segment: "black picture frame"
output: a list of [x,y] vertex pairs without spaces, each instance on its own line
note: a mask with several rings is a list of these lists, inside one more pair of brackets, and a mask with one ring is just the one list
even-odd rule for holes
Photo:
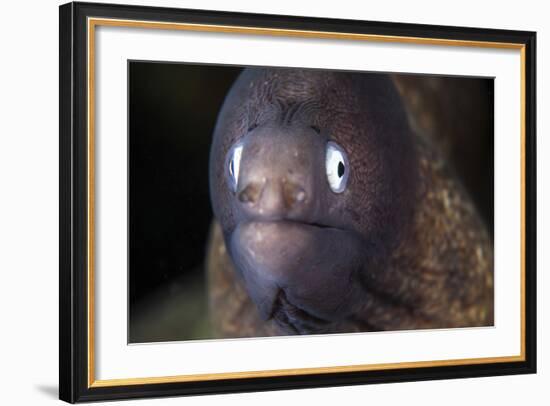
[[[59,111],[60,133],[60,245],[59,312],[60,320],[59,337],[59,398],[68,402],[75,402],[150,397],[271,390],[473,377],[536,373],[536,80],[536,33],[532,32],[379,22],[329,19],[133,6],[73,2],[60,6],[60,33],[59,37],[60,61],[60,100]],[[524,130],[525,134],[524,237],[524,359],[519,361],[345,372],[178,382],[153,383],[94,387],[89,381],[88,322],[88,231],[87,212],[89,203],[87,169],[87,127],[88,123],[87,92],[87,21],[88,17],[265,28],[274,29],[361,34],[461,41],[476,41],[517,44],[523,48],[525,61],[524,70]]]

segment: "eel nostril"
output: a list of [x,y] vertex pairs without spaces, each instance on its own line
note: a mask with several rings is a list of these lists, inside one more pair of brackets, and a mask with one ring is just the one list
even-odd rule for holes
[[304,202],[306,198],[306,193],[304,189],[300,186],[294,183],[290,182],[283,182],[283,193],[285,204],[287,208],[291,208],[297,204]]
[[262,188],[256,183],[252,183],[248,185],[242,190],[242,191],[238,193],[238,199],[243,203],[256,203],[261,193]]

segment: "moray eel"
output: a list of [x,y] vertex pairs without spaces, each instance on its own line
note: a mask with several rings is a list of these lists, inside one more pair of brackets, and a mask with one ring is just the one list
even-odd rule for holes
[[208,263],[212,320],[219,336],[228,337],[349,332],[493,325],[493,270],[492,245],[486,229],[469,197],[435,148],[411,129],[402,101],[390,75],[286,68],[250,68],[244,70],[229,92],[218,116],[210,156],[210,191],[216,222],[211,234]]

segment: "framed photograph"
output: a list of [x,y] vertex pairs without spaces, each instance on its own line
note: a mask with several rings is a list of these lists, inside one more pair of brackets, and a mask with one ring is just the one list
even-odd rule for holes
[[67,3],[60,9],[60,398],[68,402],[313,387],[529,373],[536,372],[536,291],[535,32],[531,32],[82,3]]

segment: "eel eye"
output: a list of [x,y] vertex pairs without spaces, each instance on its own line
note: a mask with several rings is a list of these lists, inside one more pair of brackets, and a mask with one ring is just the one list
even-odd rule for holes
[[328,142],[326,149],[326,173],[329,185],[332,191],[336,193],[340,193],[344,191],[346,187],[349,175],[349,162],[345,151],[337,144],[333,142]]
[[228,164],[229,182],[231,187],[233,191],[237,190],[241,158],[242,154],[243,146],[241,145],[237,145],[230,150]]

